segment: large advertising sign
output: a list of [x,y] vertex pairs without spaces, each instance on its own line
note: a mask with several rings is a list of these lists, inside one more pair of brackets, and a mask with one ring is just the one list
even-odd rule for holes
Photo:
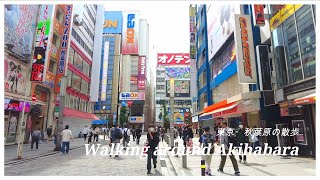
[[26,79],[26,69],[27,69],[26,65],[15,60],[6,54],[5,53],[4,62],[4,91],[7,92],[18,94],[23,94],[25,93]]
[[[21,101],[14,100],[10,99],[4,99],[4,108],[5,110],[16,111],[22,112],[23,111],[24,103]],[[31,103],[27,102],[25,104],[25,112],[30,112],[31,107]]]
[[166,74],[166,80],[170,80],[170,78],[178,79],[182,80],[184,79],[186,80],[190,80],[191,75],[190,74],[190,67],[167,67],[165,68]]
[[137,79],[138,83],[138,90],[145,90],[145,84],[146,74],[145,76],[146,70],[146,57],[142,56],[139,56],[138,63],[138,75]]
[[[278,5],[279,9],[279,10],[270,20],[270,27],[271,31],[272,31],[285,21],[288,18],[292,15],[300,8],[304,5],[302,4],[288,4],[284,5]],[[275,6],[274,4],[273,6]]]
[[229,66],[232,62],[236,60],[236,54],[235,43],[231,43],[223,52],[222,55],[215,59],[211,66],[212,79],[213,78],[214,78],[220,74],[221,73],[222,73],[225,68]]
[[11,44],[15,46],[12,47],[12,51],[19,55],[24,56],[24,54],[31,54],[32,49],[32,45],[34,38],[36,28],[36,24],[37,16],[39,5],[15,4],[5,4],[4,7],[4,44]]
[[123,22],[122,12],[120,11],[105,11],[104,14],[104,20],[103,29],[103,33],[110,34],[120,34],[122,30],[122,26]]
[[64,6],[64,10],[65,16],[64,14],[63,29],[63,34],[61,40],[60,57],[58,65],[58,70],[56,78],[56,83],[60,89],[61,85],[61,77],[64,76],[66,70],[68,55],[68,51],[70,44],[70,40],[72,20],[72,15],[73,5],[69,4],[65,5]]
[[121,92],[119,96],[119,100],[145,100],[145,93],[143,92]]
[[208,28],[207,26],[208,38],[208,39],[209,60],[213,59],[212,58],[232,33],[234,30],[234,14],[239,14],[240,12],[240,5],[229,4],[223,5],[215,4],[211,4],[207,9],[207,20]]
[[[190,108],[175,108],[174,111],[174,124],[185,124],[185,119],[187,118],[190,111]],[[170,117],[171,110],[172,109],[168,108],[168,114]]]
[[109,51],[109,41],[105,41],[107,42],[104,42],[104,49],[103,66],[102,78],[101,82],[102,80],[101,95],[101,101],[106,101],[106,94],[107,78],[108,63]]
[[38,24],[36,41],[35,45],[34,54],[30,79],[30,81],[40,82],[44,81],[44,80],[46,76],[46,72],[45,68],[47,63],[47,58],[46,58],[49,51],[50,34],[52,21],[53,11],[53,5],[41,5],[39,20]]
[[[190,97],[190,81],[184,80],[175,80],[174,83],[174,97]],[[166,81],[166,96],[169,97],[170,97],[170,81]]]
[[[190,27],[190,69],[191,87],[197,87],[197,75],[196,58],[196,9],[197,9],[195,5],[195,7],[190,5],[189,9]],[[196,97],[197,95],[197,88],[192,88],[190,94],[191,97]]]
[[190,65],[190,54],[188,53],[158,53],[157,56],[158,61],[158,65]]
[[253,39],[251,21],[251,19],[249,15],[243,15],[235,14],[235,40],[237,55],[237,68],[239,83],[242,84],[257,84],[256,67]]
[[138,49],[139,41],[139,27],[140,15],[139,17],[140,12],[138,11],[124,11],[123,14],[123,22],[122,41],[122,54],[126,54],[137,55],[139,52],[139,47]]

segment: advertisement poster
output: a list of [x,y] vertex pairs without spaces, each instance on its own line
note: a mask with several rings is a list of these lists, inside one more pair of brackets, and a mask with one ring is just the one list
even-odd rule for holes
[[230,4],[220,5],[222,4],[210,4],[212,5],[207,5],[207,21],[208,27],[207,25],[208,39],[209,61],[211,60],[216,53],[232,33],[233,33],[234,29],[234,14],[239,14],[240,12],[240,5]]
[[[185,122],[185,120],[188,116],[188,112],[189,114],[190,110],[189,108],[175,108],[174,111],[174,124],[184,124]],[[169,107],[168,110],[168,114],[170,118],[170,116],[171,111]]]
[[28,68],[24,64],[12,59],[13,58],[9,58],[9,56],[5,55],[4,62],[4,91],[7,92],[18,94],[24,94],[25,90],[26,82],[26,68]]
[[146,57],[142,56],[139,56],[138,63],[138,75],[137,80],[138,86],[138,90],[145,90],[145,83],[146,75],[145,77],[146,69]]
[[157,56],[158,61],[158,65],[190,65],[190,54],[188,53],[158,53]]
[[4,7],[4,44],[11,44],[15,46],[11,50],[22,57],[26,54],[32,54],[32,46],[34,38],[36,28],[36,24],[37,16],[39,5],[23,4],[5,4]]
[[[190,97],[190,81],[184,80],[175,80],[174,83],[174,96],[177,97]],[[167,86],[166,95],[168,97],[170,97],[170,81],[166,81],[166,88]]]
[[47,63],[46,58],[46,56],[49,51],[48,43],[50,42],[50,30],[52,21],[51,17],[53,13],[53,5],[41,5],[40,14],[40,18],[38,23],[37,34],[35,45],[34,55],[33,59],[32,66],[30,81],[39,82],[43,82],[45,78],[46,72],[45,68]]
[[102,72],[103,70],[102,76],[102,80],[101,78],[102,83],[101,92],[101,101],[106,101],[106,94],[107,78],[108,65],[109,53],[109,42],[107,41],[105,42],[104,43],[104,50],[103,63]]
[[212,79],[213,78],[214,78],[220,74],[221,73],[222,73],[225,68],[229,66],[232,62],[236,60],[236,54],[235,43],[232,43],[232,44],[228,46],[224,52],[222,54],[222,56],[221,56],[214,60],[214,61],[211,66]]
[[139,30],[140,12],[138,11],[124,11],[123,14],[123,22],[122,41],[122,54],[127,54],[136,55],[139,53],[138,49],[139,51],[138,45],[139,47]]
[[104,20],[103,29],[103,33],[114,34],[120,34],[122,30],[123,19],[122,15],[122,11],[105,11],[104,14]]
[[189,80],[191,77],[190,71],[190,67],[167,67],[165,68],[166,74],[166,80],[170,80],[170,78],[180,79],[184,79]]
[[265,24],[264,12],[264,8],[263,4],[256,4],[251,7],[253,7],[253,11],[254,13],[253,18],[254,26],[264,26]]

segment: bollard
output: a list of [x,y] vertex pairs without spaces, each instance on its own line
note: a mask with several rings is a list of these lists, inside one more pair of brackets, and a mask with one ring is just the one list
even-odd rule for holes
[[205,165],[205,161],[203,160],[201,160],[201,176],[205,176],[205,170],[206,166]]
[[182,164],[183,168],[187,168],[187,157],[184,153],[184,155],[182,155]]
[[178,149],[178,142],[175,142],[174,145],[176,147],[175,150],[175,157],[178,157],[178,153],[177,155]]

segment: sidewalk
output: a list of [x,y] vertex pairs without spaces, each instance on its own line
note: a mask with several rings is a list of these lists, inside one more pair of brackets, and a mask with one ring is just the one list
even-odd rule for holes
[[[57,151],[53,151],[55,147],[55,145],[53,141],[52,141],[48,143],[47,142],[43,142],[40,144],[39,145],[39,149],[36,149],[36,145],[35,143],[32,152],[31,149],[31,142],[27,143],[29,144],[24,144],[23,147],[22,159],[27,159],[37,157],[43,155],[49,154],[60,153]],[[5,150],[4,155],[5,159],[5,163],[18,160],[17,159],[17,146],[19,145],[9,145],[4,147]],[[83,145],[88,142],[83,140],[85,139],[81,138],[75,138],[74,140],[70,142],[70,150],[83,146]],[[103,139],[103,135],[100,135],[99,137],[99,141],[100,139],[102,140]]]
[[[242,176],[302,176],[316,176],[316,162],[314,159],[295,157],[288,158],[284,158],[280,156],[259,156],[247,155],[247,164],[243,164],[238,162],[239,169]],[[173,165],[178,175],[187,176],[201,176],[201,171],[200,167],[201,163],[201,156],[194,155],[187,155],[187,168],[182,168],[182,158],[180,155],[179,157],[169,156],[169,158]],[[228,156],[224,169],[224,173],[217,172],[218,167],[220,163],[220,156],[213,156],[211,164],[211,171],[213,176],[233,176],[234,172],[232,164],[230,159]],[[193,138],[193,147],[199,147],[199,138]],[[182,139],[178,139],[174,142],[178,142],[181,147],[184,145]],[[168,147],[167,143],[163,142],[164,146]],[[235,159],[239,160],[238,155]]]

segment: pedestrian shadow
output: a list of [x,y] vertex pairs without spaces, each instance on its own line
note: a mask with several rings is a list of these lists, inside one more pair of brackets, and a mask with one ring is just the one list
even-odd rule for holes
[[248,166],[257,166],[266,167],[268,166],[264,164],[254,163],[245,163],[247,164],[243,164],[241,165]]

